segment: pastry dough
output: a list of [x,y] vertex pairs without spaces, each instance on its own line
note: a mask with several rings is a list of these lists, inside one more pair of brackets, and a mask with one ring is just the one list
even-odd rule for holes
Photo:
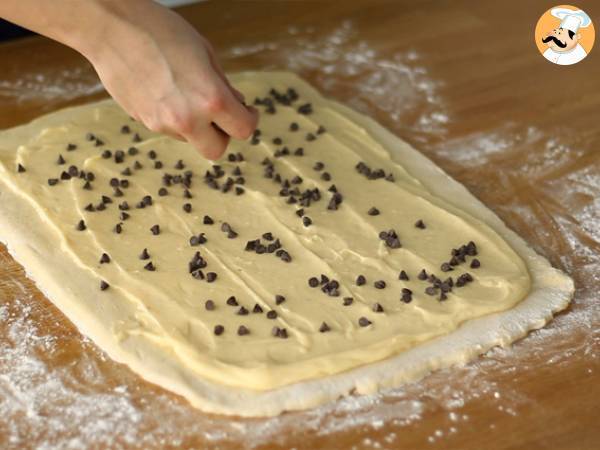
[[[429,160],[371,120],[321,96],[297,76],[281,72],[232,74],[232,83],[249,98],[260,98],[260,134],[247,142],[233,142],[226,157],[215,166],[187,144],[150,132],[131,120],[112,100],[60,111],[0,134],[0,237],[46,295],[83,331],[114,359],[126,363],[142,377],[185,396],[193,405],[210,412],[253,416],[311,407],[354,390],[363,393],[417,378],[434,369],[466,361],[496,345],[504,345],[545,324],[555,312],[567,306],[573,291],[572,281],[534,252],[489,210]],[[419,279],[420,271],[438,278]],[[398,279],[403,270],[409,279]]]

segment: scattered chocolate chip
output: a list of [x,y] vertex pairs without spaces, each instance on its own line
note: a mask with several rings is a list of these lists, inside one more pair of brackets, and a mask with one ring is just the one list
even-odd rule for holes
[[226,300],[227,305],[232,306],[237,306],[239,305],[235,296],[231,296]]
[[127,155],[133,156],[137,155],[139,152],[138,148],[134,147],[129,147],[127,153],[129,154]]
[[49,186],[55,186],[59,181],[59,180],[55,178],[51,178],[47,180]]
[[256,303],[253,308],[252,311],[254,313],[263,313],[263,309],[260,305]]
[[139,259],[144,260],[146,260],[150,258],[150,255],[147,249],[148,248],[144,248],[142,252],[139,256]]
[[374,282],[374,287],[378,289],[384,289],[386,286],[386,284],[384,280],[379,280]]
[[436,287],[430,286],[426,288],[425,291],[426,294],[431,296],[436,295],[437,291]]
[[453,269],[449,263],[446,262],[441,264],[440,268],[442,272],[448,272],[453,270]]
[[249,311],[243,306],[241,306],[236,313],[238,315],[248,315]]
[[319,332],[323,333],[331,331],[329,326],[326,322],[322,322],[322,323],[319,328]]
[[148,262],[143,268],[149,271],[155,271],[155,267],[152,262]]
[[112,152],[110,150],[106,149],[101,153],[101,157],[104,159],[110,159],[112,156]]
[[447,299],[448,298],[446,293],[445,292],[441,292],[439,297],[438,299],[439,301],[443,301]]
[[64,165],[66,162],[62,155],[59,154],[59,156],[57,160],[57,164],[60,165]]
[[379,313],[385,312],[381,304],[377,303],[374,303],[372,307],[372,311]]
[[148,153],[148,155],[149,159],[153,160],[157,158],[157,154],[155,150],[150,150]]
[[238,327],[237,334],[240,336],[246,335],[250,333],[250,330],[246,327],[243,325],[241,325]]
[[343,304],[344,306],[348,306],[352,304],[353,302],[353,298],[351,297],[344,297],[343,300]]
[[26,172],[26,171],[25,167],[21,164],[19,164],[21,163],[17,164],[17,171],[18,173],[22,173]]
[[305,216],[302,219],[303,224],[305,227],[309,227],[312,223],[312,219],[309,218],[311,217]]
[[203,224],[207,225],[211,225],[215,223],[214,222],[212,218],[210,216],[206,215],[205,215],[203,219]]
[[158,195],[161,196],[167,196],[168,194],[168,190],[166,188],[162,187],[158,190]]
[[163,163],[160,161],[155,161],[154,164],[154,168],[157,169],[162,169],[163,167]]
[[123,125],[120,130],[121,133],[124,134],[129,134],[130,132],[131,131],[129,126],[127,125]]
[[363,327],[367,327],[367,326],[371,325],[372,322],[368,319],[365,317],[360,317],[358,321],[359,326]]
[[421,229],[425,229],[426,227],[425,222],[424,224],[423,220],[419,219],[415,224],[415,227]]
[[114,228],[114,232],[117,234],[121,234],[122,230],[122,225],[120,224],[116,224]]
[[99,263],[102,264],[110,263],[110,258],[108,254],[104,253],[101,256]]
[[[214,326],[214,334],[218,336],[220,336],[225,330],[224,326],[219,324]],[[238,334],[240,334],[239,331],[238,329]]]
[[132,139],[133,142],[138,143],[142,141],[142,140],[141,136],[137,133],[135,133]]
[[210,283],[214,282],[216,280],[217,276],[218,275],[214,272],[208,272],[206,275],[206,281]]
[[76,229],[80,231],[84,231],[87,228],[84,220],[82,218],[77,224]]
[[428,277],[426,272],[425,269],[423,269],[419,272],[418,277],[418,279],[421,280],[426,280],[427,278]]
[[330,181],[331,179],[331,174],[330,176],[329,172],[323,172],[320,177],[322,180],[326,181]]
[[109,288],[109,284],[106,281],[102,280],[100,282],[100,290],[104,291],[108,289]]
[[309,286],[314,288],[318,286],[319,284],[319,280],[315,277],[310,277],[308,281]]
[[472,260],[470,264],[470,268],[471,268],[475,269],[480,267],[480,261],[476,258]]
[[316,136],[312,133],[307,133],[305,137],[306,141],[310,142],[315,140],[316,138]]
[[271,310],[266,313],[266,317],[269,319],[276,319],[278,315],[276,311],[272,310]]
[[304,156],[304,149],[301,147],[299,147],[294,150],[294,155],[297,156]]
[[290,123],[289,130],[292,131],[297,131],[299,129],[299,125],[295,122],[291,122],[293,123]]
[[286,298],[282,295],[278,294],[275,297],[276,306],[277,305],[279,305],[285,302]]
[[361,275],[358,275],[356,279],[356,284],[357,286],[361,286],[365,284],[366,284],[366,280],[365,276]]
[[186,213],[190,213],[192,210],[192,205],[189,203],[185,203],[182,208]]
[[123,162],[125,157],[125,153],[121,150],[116,150],[114,153],[114,159],[115,163],[119,164]]
[[372,207],[367,211],[368,215],[372,216],[376,216],[380,214],[380,212],[376,207]]
[[306,115],[313,113],[312,106],[310,103],[307,103],[302,105],[297,108],[297,112],[301,114]]
[[399,279],[401,280],[408,281],[409,279],[408,275],[407,275],[406,271],[402,270],[401,271],[399,275]]
[[153,235],[159,235],[160,233],[160,226],[158,224],[151,226],[150,230]]
[[66,147],[66,150],[69,151],[75,151],[73,150],[77,149],[77,145],[72,143],[68,143]]
[[324,126],[320,125],[319,126],[317,130],[316,129],[316,134],[322,134],[326,132],[326,130]]
[[178,160],[174,167],[175,169],[182,170],[186,167],[185,166],[184,162],[180,159],[181,160]]
[[407,288],[403,288],[402,290],[401,301],[405,303],[410,303],[412,300],[412,292],[411,290]]

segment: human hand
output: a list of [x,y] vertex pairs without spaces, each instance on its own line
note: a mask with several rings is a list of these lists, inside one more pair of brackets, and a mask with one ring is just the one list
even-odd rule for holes
[[99,36],[102,42],[85,42],[80,45],[80,50],[92,63],[108,92],[133,118],[140,121],[151,130],[164,133],[191,143],[208,159],[218,159],[225,151],[230,138],[247,139],[257,126],[258,114],[256,109],[243,103],[243,95],[229,84],[218,62],[210,43],[179,15],[153,2],[107,2],[102,5],[112,20],[108,19]]

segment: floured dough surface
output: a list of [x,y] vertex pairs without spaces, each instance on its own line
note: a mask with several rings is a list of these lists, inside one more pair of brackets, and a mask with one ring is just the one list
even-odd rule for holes
[[[463,189],[453,194],[454,182],[436,169],[426,178],[414,166],[434,166],[419,155],[413,160],[392,160],[389,149],[373,130],[289,73],[237,74],[232,80],[248,99],[256,99],[261,115],[258,133],[248,142],[232,142],[225,157],[216,164],[203,159],[190,145],[152,133],[133,121],[111,100],[49,115],[26,126],[0,134],[0,194],[6,209],[1,213],[14,218],[0,229],[0,236],[50,297],[80,328],[117,360],[127,363],[142,376],[186,396],[194,404],[211,411],[252,415],[310,406],[356,387],[365,392],[382,381],[378,374],[342,382],[338,379],[370,364],[413,353],[427,343],[450,342],[465,322],[472,323],[515,308],[540,290],[539,267],[552,272],[551,283],[565,289],[523,328],[537,327],[568,302],[570,280],[552,268],[540,257],[518,251],[523,241],[508,242],[504,225],[486,210],[497,222],[476,213],[483,208]],[[461,361],[494,343],[492,338],[480,344],[474,335],[471,352],[459,352],[449,363]],[[283,400],[300,386],[323,391]],[[35,246],[42,238],[57,256],[53,261]],[[36,218],[33,231],[23,232],[23,222],[29,218]],[[25,250],[14,244],[29,233]],[[500,343],[520,336],[503,334]],[[9,211],[11,205],[19,205],[19,214]],[[429,360],[417,373],[432,368]]]

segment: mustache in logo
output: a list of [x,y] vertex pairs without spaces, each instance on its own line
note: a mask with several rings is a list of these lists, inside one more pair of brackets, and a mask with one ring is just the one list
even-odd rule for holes
[[547,42],[553,41],[557,46],[561,48],[565,48],[567,44],[562,42],[557,38],[554,36],[548,36],[544,38],[542,38],[542,42],[545,43],[549,43]]

